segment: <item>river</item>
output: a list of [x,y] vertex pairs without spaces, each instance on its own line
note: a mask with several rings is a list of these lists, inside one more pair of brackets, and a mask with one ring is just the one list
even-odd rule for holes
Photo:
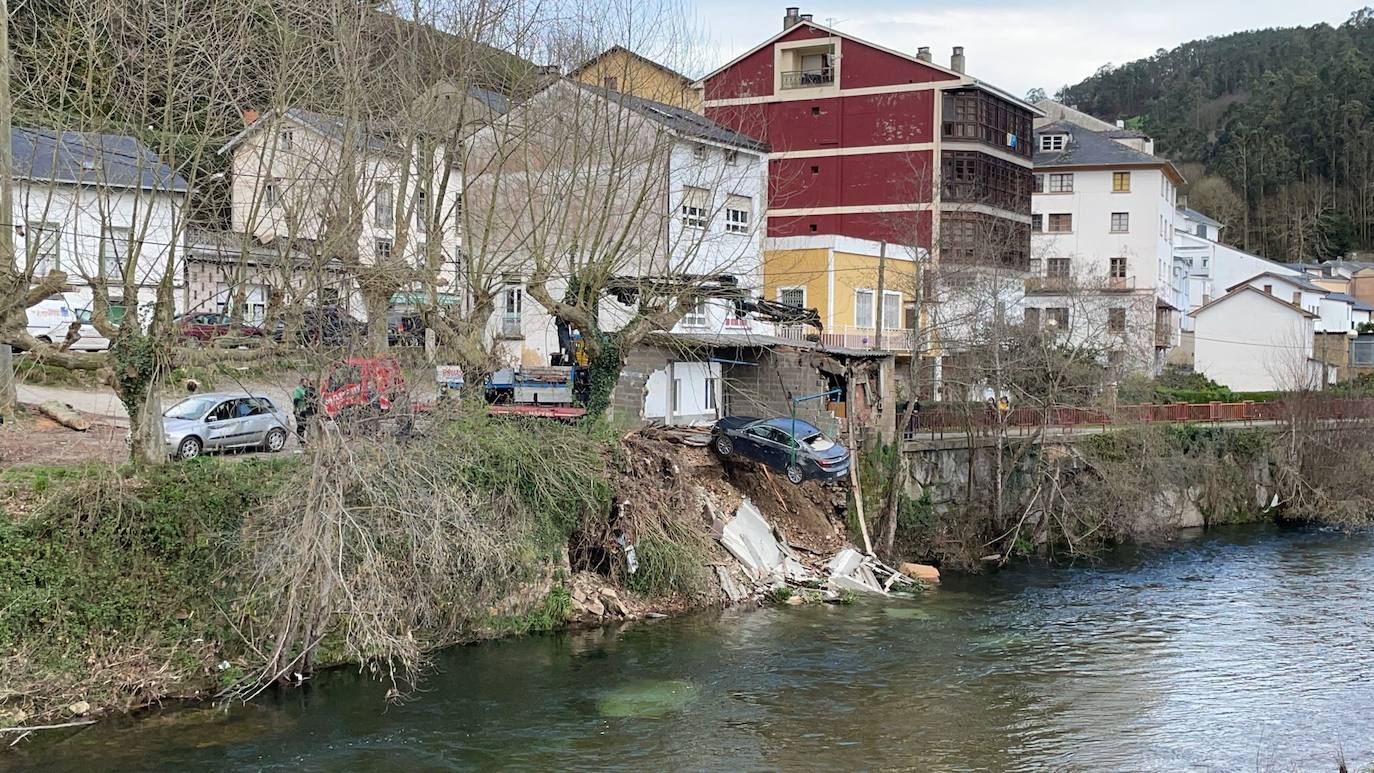
[[349,672],[328,674],[310,685],[246,707],[176,711],[101,724],[58,742],[34,743],[0,763],[50,771],[142,770],[413,771],[513,768],[551,770],[752,770],[909,769],[929,771],[1282,771],[1335,770],[1342,754],[1353,770],[1374,760],[1374,534],[1250,528],[1191,536],[1170,548],[1120,551],[1093,565],[1010,569],[990,576],[953,578],[916,601],[715,612],[594,631],[539,636],[454,649],[443,654],[422,693],[403,707],[383,704],[383,687]]

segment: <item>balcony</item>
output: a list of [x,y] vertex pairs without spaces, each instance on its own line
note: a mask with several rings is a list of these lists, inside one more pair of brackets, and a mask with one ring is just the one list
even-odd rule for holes
[[501,321],[500,334],[502,339],[520,339],[524,338],[522,322],[521,317],[517,314],[503,314]]
[[1105,281],[1103,287],[1103,291],[1122,292],[1127,292],[1136,290],[1136,278],[1133,276],[1124,276],[1120,277],[1108,277]]
[[[822,347],[828,349],[848,349],[864,351],[910,352],[914,350],[915,330],[901,328],[883,331],[880,337],[873,328],[843,327],[822,331],[819,342]],[[814,331],[807,326],[784,326],[778,328],[778,337],[801,341],[813,341],[815,336]]]
[[1048,293],[1065,292],[1073,286],[1073,282],[1071,276],[1036,276],[1026,278],[1026,293]]
[[781,84],[783,89],[813,88],[832,85],[834,81],[834,67],[821,67],[820,68],[786,71],[781,72]]
[[1166,349],[1171,348],[1174,344],[1174,326],[1168,321],[1160,320],[1155,323],[1155,348],[1160,349]]

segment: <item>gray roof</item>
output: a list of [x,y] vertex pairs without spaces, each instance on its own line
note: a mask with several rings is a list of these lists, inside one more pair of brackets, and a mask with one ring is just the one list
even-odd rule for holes
[[1195,210],[1188,207],[1179,207],[1178,211],[1184,215],[1187,219],[1217,228],[1224,228],[1223,224]]
[[1303,275],[1288,275],[1270,271],[1258,273],[1227,288],[1228,292],[1244,285],[1248,285],[1258,278],[1268,276],[1287,282],[1304,290],[1324,295],[1329,294],[1331,291],[1314,284]]
[[11,147],[17,177],[38,181],[175,192],[187,192],[189,184],[138,140],[129,136],[97,133],[23,128],[12,129]]
[[588,87],[653,120],[681,135],[765,153],[769,150],[768,145],[758,140],[710,120],[699,114],[687,109],[618,92],[610,92],[598,87]]
[[483,104],[489,109],[495,113],[501,114],[506,112],[509,106],[509,99],[504,95],[494,91],[477,87],[470,87],[469,92],[470,96]]
[[1327,298],[1336,301],[1349,303],[1354,309],[1364,311],[1374,311],[1374,307],[1357,298],[1344,293],[1328,292]]
[[[347,119],[341,117],[319,113],[299,108],[289,108],[282,112],[272,111],[264,115],[240,131],[226,142],[217,152],[222,154],[227,152],[239,144],[243,139],[263,126],[271,124],[274,118],[285,118],[334,140],[342,140],[348,127]],[[396,145],[376,126],[368,126],[365,122],[362,141],[367,149],[379,152],[395,151]]]
[[[1076,125],[1061,121],[1036,129],[1036,142],[1033,160],[1036,167],[1139,165],[1172,166],[1167,160],[1133,149],[1112,138],[1105,133],[1093,131]],[[1041,151],[1039,137],[1046,134],[1068,134],[1069,138],[1063,151]]]

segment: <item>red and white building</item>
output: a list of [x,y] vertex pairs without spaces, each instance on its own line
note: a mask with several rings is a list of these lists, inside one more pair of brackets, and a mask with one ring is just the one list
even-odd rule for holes
[[[920,247],[941,258],[1024,266],[1029,259],[1034,107],[965,73],[964,49],[956,47],[948,67],[933,63],[928,47],[908,55],[821,25],[788,7],[782,31],[701,79],[706,116],[770,146],[767,237],[840,236]],[[981,225],[1008,229],[1016,238],[1001,239],[1000,255],[977,254],[989,240],[977,237]]]

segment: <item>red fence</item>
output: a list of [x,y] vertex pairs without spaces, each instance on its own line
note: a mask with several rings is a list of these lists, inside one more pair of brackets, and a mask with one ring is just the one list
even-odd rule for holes
[[1249,402],[1119,406],[1113,409],[1065,407],[1034,408],[1019,407],[1003,412],[990,405],[968,405],[957,407],[942,407],[918,411],[906,433],[907,440],[925,433],[932,435],[949,432],[987,434],[1000,427],[1023,433],[1040,427],[1070,430],[1077,428],[1117,426],[1151,423],[1218,423],[1281,420],[1297,415],[1320,420],[1374,419],[1374,399],[1348,398],[1298,397],[1291,400],[1259,403]]

